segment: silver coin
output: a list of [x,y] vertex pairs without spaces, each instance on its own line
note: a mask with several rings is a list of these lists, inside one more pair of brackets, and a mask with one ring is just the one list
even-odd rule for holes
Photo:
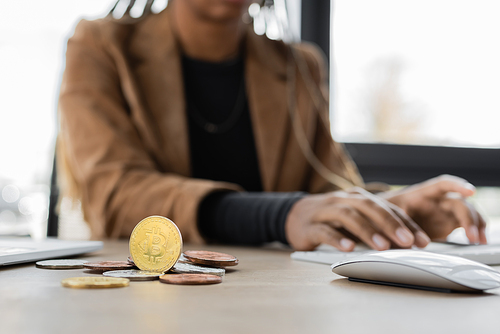
[[181,254],[177,262],[178,263],[192,263],[182,254]]
[[79,269],[83,268],[83,265],[89,261],[84,260],[64,259],[60,259],[58,260],[48,260],[40,261],[36,262],[36,267],[46,269]]
[[216,275],[222,277],[225,275],[225,269],[219,268],[204,267],[192,264],[177,262],[171,270],[172,271],[177,273],[186,274],[207,274]]
[[103,273],[104,276],[122,278],[127,278],[132,281],[144,281],[155,280],[159,279],[159,276],[165,274],[161,272],[147,271],[132,269],[130,270],[121,270],[107,271]]

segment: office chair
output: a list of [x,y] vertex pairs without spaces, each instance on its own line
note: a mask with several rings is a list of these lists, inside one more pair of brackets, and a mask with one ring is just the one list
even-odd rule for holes
[[49,210],[47,228],[47,237],[58,237],[58,225],[59,219],[56,209],[58,203],[59,197],[59,188],[57,182],[56,154],[54,154],[53,165],[50,184],[49,206]]

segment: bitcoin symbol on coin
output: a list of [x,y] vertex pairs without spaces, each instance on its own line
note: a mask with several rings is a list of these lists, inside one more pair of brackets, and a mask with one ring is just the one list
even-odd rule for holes
[[167,239],[165,235],[161,231],[161,227],[155,226],[150,230],[146,230],[146,238],[141,242],[142,248],[144,252],[144,256],[146,257],[148,262],[154,264],[158,263],[164,255],[166,250],[167,244]]
[[182,247],[182,238],[180,232],[175,224],[167,218],[159,216],[150,216],[139,222],[132,232],[129,243],[130,254],[136,266],[143,270],[162,272],[169,270],[177,261],[181,253]]

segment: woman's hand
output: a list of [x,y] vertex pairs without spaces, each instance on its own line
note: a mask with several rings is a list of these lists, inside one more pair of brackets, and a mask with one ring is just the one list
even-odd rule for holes
[[401,208],[429,235],[431,239],[443,239],[453,231],[456,227],[463,227],[470,242],[484,244],[487,242],[485,234],[485,230],[486,224],[483,218],[470,203],[466,202],[466,198],[474,194],[475,190],[474,186],[463,179],[454,176],[444,175],[403,189],[399,191],[386,193],[381,196]]
[[342,191],[308,196],[298,201],[292,208],[287,218],[285,229],[288,242],[295,250],[311,250],[323,243],[331,245],[343,251],[353,251],[355,244],[354,239],[358,239],[374,249],[379,250],[385,250],[390,248],[392,244],[398,247],[407,248],[413,246],[424,247],[430,242],[429,238],[415,222],[402,210],[380,197],[368,193],[361,189],[354,189],[353,193]]
[[384,193],[376,196],[358,188],[348,192],[342,191],[318,195],[310,195],[295,203],[287,218],[285,229],[287,239],[292,247],[298,250],[311,250],[322,243],[329,244],[343,251],[352,251],[355,245],[355,240],[360,240],[375,250],[385,250],[392,246],[404,248],[408,248],[412,246],[425,247],[431,239],[445,239],[456,227],[463,227],[469,240],[473,243],[486,244],[485,228],[486,224],[483,218],[465,199],[475,193],[475,187],[463,179],[448,175],[444,175],[397,191]]

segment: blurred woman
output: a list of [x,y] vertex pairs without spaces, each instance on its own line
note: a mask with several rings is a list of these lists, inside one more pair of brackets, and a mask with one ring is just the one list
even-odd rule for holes
[[289,45],[254,34],[252,27],[242,19],[252,0],[171,0],[166,10],[127,24],[111,19],[80,22],[68,43],[66,65],[59,102],[61,125],[59,148],[67,178],[81,201],[85,217],[90,225],[94,238],[113,237],[128,237],[136,224],[147,215],[161,215],[171,218],[179,227],[186,242],[214,241],[223,243],[252,244],[280,241],[300,250],[312,249],[322,242],[350,252],[358,239],[377,250],[399,247],[425,246],[431,238],[443,238],[458,226],[464,227],[471,242],[486,242],[484,220],[464,199],[474,193],[473,185],[457,177],[444,176],[395,192],[372,194],[363,189],[364,184],[355,167],[340,145],[332,140],[327,122],[327,108],[318,105],[314,90],[325,97],[328,91],[324,58],[315,46],[304,44]]

